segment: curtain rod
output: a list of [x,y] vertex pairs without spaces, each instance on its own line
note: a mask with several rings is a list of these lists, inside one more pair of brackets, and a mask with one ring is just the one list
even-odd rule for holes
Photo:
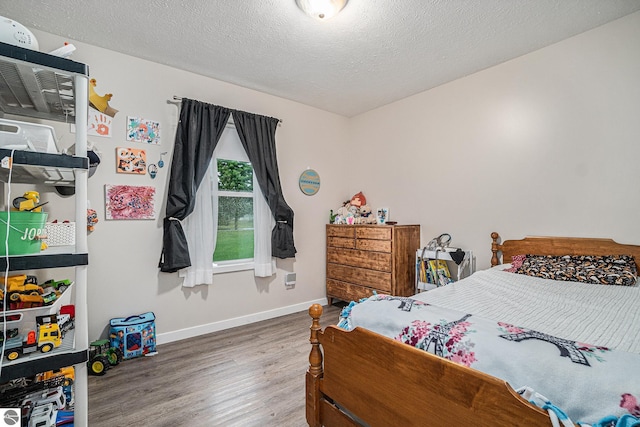
[[[175,101],[177,103],[181,103],[181,102],[183,98],[175,95],[173,95],[173,101]],[[277,119],[278,121],[278,126],[280,126],[283,122],[283,120],[281,119]],[[240,110],[230,109],[228,110],[235,111],[242,111]],[[169,102],[171,102],[170,100]]]

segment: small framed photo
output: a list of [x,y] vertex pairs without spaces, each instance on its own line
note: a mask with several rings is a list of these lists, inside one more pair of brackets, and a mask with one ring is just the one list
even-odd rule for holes
[[389,218],[389,208],[383,207],[381,208],[377,208],[376,213],[376,222],[381,225],[386,224]]

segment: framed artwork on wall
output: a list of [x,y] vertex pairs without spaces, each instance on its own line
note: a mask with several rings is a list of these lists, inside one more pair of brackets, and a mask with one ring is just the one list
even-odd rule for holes
[[118,147],[116,150],[116,172],[120,173],[137,174],[141,175],[146,174],[147,165],[146,162],[146,154],[145,150],[122,147]]
[[127,116],[127,141],[132,141],[158,145],[160,144],[160,122],[145,119],[138,117]]
[[150,219],[156,219],[156,211],[155,204],[156,188],[152,186],[111,185],[108,183],[105,187],[105,218],[108,220],[127,220]]
[[[113,118],[89,106],[88,109],[88,117],[87,136],[112,137],[112,122]],[[75,124],[70,123],[70,133],[76,133],[76,129]]]

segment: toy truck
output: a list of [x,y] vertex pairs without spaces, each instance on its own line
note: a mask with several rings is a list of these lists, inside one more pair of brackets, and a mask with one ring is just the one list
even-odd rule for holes
[[62,334],[63,338],[67,331],[71,329],[74,329],[75,325],[75,305],[65,305],[60,308],[57,322],[60,327]]
[[37,284],[37,279],[35,276],[23,275],[17,275],[13,276],[6,277],[7,289],[6,293],[9,301],[18,302],[20,298],[20,295],[30,295],[34,296],[43,294],[43,288]]
[[64,395],[62,386],[58,386],[53,388],[43,390],[31,393],[25,396],[22,402],[21,406],[32,406],[34,407],[51,403],[59,410],[64,410],[67,404],[65,395]]
[[52,314],[50,315],[36,316],[37,329],[38,335],[38,347],[41,352],[46,353],[61,345],[64,333],[61,329],[61,325],[66,326],[71,320],[69,314],[59,315]]
[[59,369],[45,372],[36,375],[35,380],[37,382],[43,382],[47,386],[55,386],[59,384],[65,387],[73,384],[75,380],[75,371],[73,367],[64,367]]
[[35,331],[29,331],[26,336],[21,335],[15,336],[17,337],[7,339],[5,343],[5,348],[4,355],[8,360],[12,361],[17,359],[23,355],[37,351],[38,348]]
[[53,387],[61,386],[66,399],[67,407],[73,407],[75,399],[74,396],[74,390],[72,386],[75,380],[75,371],[73,367],[64,367],[59,369],[45,372],[36,375],[35,379],[36,383],[43,383],[44,386]]
[[30,414],[28,427],[55,427],[58,410],[53,403],[49,403],[44,405],[36,406]]
[[62,333],[55,314],[46,316],[36,316],[37,327],[36,331],[30,331],[24,336],[20,335],[6,340],[4,355],[8,360],[13,361],[25,354],[32,353],[39,350],[43,353],[47,353],[56,348],[62,343]]
[[10,297],[14,299],[12,299],[9,305],[10,309],[13,310],[41,307],[45,305],[43,297],[38,294],[14,294]]
[[112,366],[118,365],[123,358],[122,350],[110,346],[110,341],[106,339],[94,341],[90,344],[89,357],[87,363],[88,369],[91,374],[100,376],[105,374],[111,365]]

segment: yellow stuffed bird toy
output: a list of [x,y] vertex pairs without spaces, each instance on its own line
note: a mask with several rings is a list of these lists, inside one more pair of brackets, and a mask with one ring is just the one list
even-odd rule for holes
[[89,82],[89,101],[92,107],[101,112],[112,117],[119,111],[109,106],[108,102],[110,101],[113,95],[110,93],[101,96],[96,93],[95,89],[97,82],[95,78],[91,78]]

